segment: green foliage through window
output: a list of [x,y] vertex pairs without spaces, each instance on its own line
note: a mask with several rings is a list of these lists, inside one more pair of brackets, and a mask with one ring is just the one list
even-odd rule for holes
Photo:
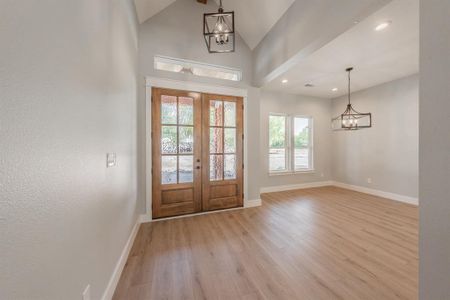
[[285,146],[286,134],[285,129],[286,131],[286,117],[284,116],[277,116],[271,115],[269,118],[269,147],[272,148],[284,148]]

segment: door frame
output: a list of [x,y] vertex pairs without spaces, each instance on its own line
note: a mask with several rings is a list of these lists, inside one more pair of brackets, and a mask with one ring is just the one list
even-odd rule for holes
[[244,163],[243,179],[244,190],[243,207],[253,206],[248,199],[248,147],[247,143],[248,129],[248,111],[247,107],[248,97],[248,89],[230,87],[210,84],[198,83],[190,81],[184,81],[153,77],[145,77],[145,91],[146,115],[145,119],[146,125],[146,149],[145,183],[146,189],[145,193],[146,203],[146,221],[152,221],[152,176],[151,172],[152,166],[152,141],[151,137],[152,111],[152,105],[151,101],[152,97],[152,88],[163,88],[188,91],[221,95],[241,97],[243,98],[244,110],[244,122],[243,126],[244,138],[243,145],[244,151],[244,155],[243,159]]

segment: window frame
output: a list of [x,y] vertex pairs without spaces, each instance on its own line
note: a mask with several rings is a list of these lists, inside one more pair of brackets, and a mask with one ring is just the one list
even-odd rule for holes
[[[290,131],[290,118],[288,114],[282,113],[270,113],[268,119],[268,128],[267,132],[268,142],[268,165],[269,173],[274,174],[282,174],[286,173],[290,171],[291,158],[290,157],[290,152],[289,152],[291,140],[289,137]],[[285,169],[283,170],[270,170],[270,118],[271,116],[280,117],[284,117],[285,119],[285,148],[284,146],[285,152]]]
[[[289,117],[291,117],[292,121],[291,135],[292,147],[291,153],[292,159],[292,171],[295,173],[301,173],[314,171],[314,147],[313,143],[314,139],[314,124],[312,116],[298,115],[293,115]],[[296,168],[295,165],[295,118],[309,119],[308,120],[309,131],[308,138],[309,136],[308,145],[308,168]]]
[[[287,175],[301,173],[315,173],[314,164],[314,118],[309,115],[278,113],[268,113],[267,140],[267,160],[269,177],[270,176]],[[285,158],[286,170],[270,170],[270,118],[272,116],[284,116],[286,121],[285,124]],[[295,168],[295,118],[301,118],[308,119],[309,125],[308,162],[309,168]]]

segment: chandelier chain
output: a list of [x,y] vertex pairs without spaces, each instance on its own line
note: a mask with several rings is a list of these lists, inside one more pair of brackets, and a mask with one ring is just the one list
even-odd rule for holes
[[351,90],[351,78],[350,74],[351,70],[348,70],[348,103],[350,106],[351,102],[351,98],[350,94]]

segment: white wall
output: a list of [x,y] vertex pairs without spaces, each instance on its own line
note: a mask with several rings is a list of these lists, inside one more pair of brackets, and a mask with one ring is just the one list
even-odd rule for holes
[[[92,299],[100,299],[136,219],[136,124],[137,26],[132,5],[129,1],[53,0],[2,0],[0,4],[0,89],[1,93],[0,130],[0,299],[79,299],[87,284],[91,285]],[[106,169],[106,152],[117,152],[118,167]]]
[[[261,162],[260,186],[263,188],[276,186],[326,181],[331,179],[331,132],[330,125],[331,105],[330,100],[311,97],[294,95],[263,91],[261,94],[261,102],[260,106],[261,116],[260,120],[261,132],[260,152]],[[268,164],[269,158],[268,143],[269,145],[268,127],[269,113],[282,113],[294,115],[305,115],[313,117],[314,130],[313,134],[314,140],[314,164],[315,172],[299,173],[288,175],[269,175]]]
[[[259,141],[259,89],[253,88],[250,84],[252,80],[252,55],[250,50],[238,35],[236,42],[236,53],[209,54],[202,35],[203,13],[217,11],[217,6],[214,1],[208,1],[208,5],[204,5],[191,0],[178,0],[159,13],[140,25],[139,34],[139,74],[143,83],[146,76],[206,83],[214,85],[237,87],[248,89],[248,110],[252,111],[251,115],[246,121],[252,134],[247,137],[248,144],[252,147],[247,151],[251,154],[248,167],[249,175],[249,194],[244,197],[251,200],[259,198],[259,183],[257,179],[259,172],[259,156],[255,155]],[[243,70],[243,81],[239,82],[212,79],[183,74],[154,70],[154,55],[160,55],[197,61],[218,65],[239,68]],[[142,213],[145,213],[146,193],[146,161],[145,157],[147,152],[145,139],[146,122],[150,121],[145,118],[146,102],[144,83],[139,87],[138,121],[139,173],[139,198]]]
[[[359,111],[372,113],[372,128],[355,131],[341,131],[333,132],[332,139],[332,161],[333,179],[343,183],[360,186],[410,197],[418,198],[418,76],[414,75],[351,94],[351,99],[355,109]],[[332,100],[333,108],[333,117],[341,114],[345,109],[348,100],[346,96]],[[372,183],[368,183],[368,178],[372,179]]]
[[449,55],[450,51],[450,0],[421,0],[420,12],[421,26],[420,37],[421,41],[420,58],[420,138],[419,158],[420,164],[419,192],[421,201],[420,206],[420,259],[419,292],[421,300],[436,299],[449,299],[450,295],[450,183],[450,65]]

